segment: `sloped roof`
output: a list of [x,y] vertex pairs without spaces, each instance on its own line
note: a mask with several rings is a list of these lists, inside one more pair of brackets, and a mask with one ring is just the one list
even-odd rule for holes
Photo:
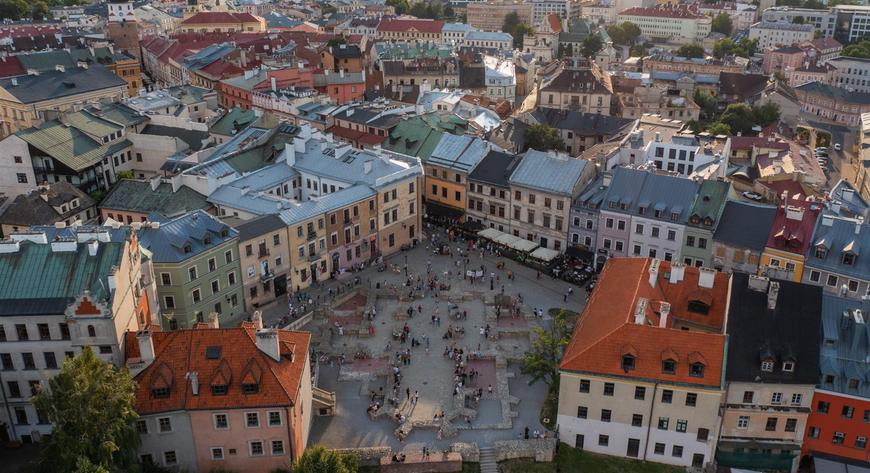
[[509,180],[510,184],[568,196],[572,196],[574,188],[580,180],[587,165],[587,161],[552,154],[531,149],[528,151],[517,165]]
[[[867,322],[870,306],[864,301],[833,296],[825,294],[822,298],[822,333],[820,351],[821,376],[819,386],[823,389],[866,398],[870,397],[870,326]],[[850,380],[858,380],[857,387],[850,387]],[[833,376],[833,382],[828,382],[828,376]]]
[[293,225],[309,219],[375,196],[378,194],[369,186],[360,184],[356,185],[303,202],[292,205],[289,209],[282,210],[279,215],[283,222],[287,225]]
[[226,112],[221,118],[210,127],[209,132],[225,136],[232,136],[238,131],[246,127],[257,119],[256,114],[254,110],[241,109],[240,107],[233,107]]
[[383,143],[383,148],[398,153],[419,158],[425,162],[428,160],[444,133],[433,129],[421,121],[415,120],[407,120],[399,123],[390,133]]
[[454,135],[446,132],[441,138],[427,162],[433,164],[467,173],[472,171],[479,163],[489,151],[489,146],[487,142],[479,138],[463,135]]
[[735,201],[727,201],[722,216],[714,234],[714,240],[720,242],[737,247],[760,251],[765,247],[776,213],[776,207],[772,206]]
[[[259,350],[256,345],[256,329],[248,322],[237,328],[199,328],[166,332],[152,332],[155,360],[136,376],[136,411],[145,414],[183,410],[293,406],[297,402],[308,357],[310,333],[281,330],[277,333],[281,360],[277,361]],[[136,333],[128,331],[125,335],[126,359],[136,358],[140,356]],[[242,394],[242,384],[252,370],[259,388],[255,394]],[[156,399],[151,394],[153,382],[165,382],[169,389],[169,398]],[[228,385],[228,393],[221,395],[212,395],[211,384],[217,380]],[[191,372],[198,372],[199,394],[193,395],[190,382],[184,376]],[[207,349],[218,354],[213,360],[206,356]]]
[[[28,227],[32,225],[51,225],[58,221],[62,221],[68,217],[78,213],[96,204],[90,196],[71,184],[64,182],[51,183],[47,190],[38,189],[26,194],[17,195],[0,215],[0,223],[10,225]],[[70,203],[74,198],[79,200],[78,206],[74,208],[70,207],[66,213],[59,213],[52,207],[61,207],[61,205]]]
[[[816,224],[813,236],[812,245],[806,253],[806,265],[810,268],[823,270],[865,281],[870,280],[870,225],[862,223],[852,219],[830,216],[824,216]],[[854,264],[845,264],[844,257],[849,252],[854,259]],[[817,250],[824,247],[824,257],[818,257]]]
[[165,218],[169,218],[195,210],[206,209],[210,207],[205,196],[185,185],[180,186],[177,191],[173,192],[171,183],[162,183],[153,190],[150,182],[146,181],[127,179],[120,179],[99,204],[100,209],[126,211],[147,214],[157,214]]
[[74,127],[64,125],[56,119],[43,124],[38,128],[31,128],[17,132],[17,136],[73,170],[80,171],[94,165],[104,157],[133,145],[128,139],[106,144],[101,144],[83,132]]
[[[604,203],[611,211],[641,216],[640,207],[646,207],[643,216],[647,218],[671,222],[686,223],[698,190],[699,184],[692,180],[674,176],[656,174],[647,171],[624,168],[615,168],[613,172],[613,179],[606,195]],[[660,210],[660,216],[656,217],[654,212],[649,209]],[[617,204],[616,208],[610,208],[611,201]],[[677,214],[676,221],[672,218],[672,214]],[[621,205],[626,205],[626,210],[621,209]]]
[[182,21],[181,25],[206,24],[218,24],[239,23],[260,22],[259,18],[248,13],[234,12],[206,11],[201,11]]
[[[672,284],[669,280],[671,264],[661,260],[657,274],[653,279],[649,272],[652,260],[645,258],[611,258],[606,264],[595,290],[585,306],[560,364],[560,370],[605,374],[612,376],[658,380],[663,382],[710,386],[721,386],[725,340],[724,333],[725,313],[728,303],[728,275],[724,273],[715,274],[712,288],[699,287],[699,268],[685,267],[683,279]],[[631,353],[635,358],[635,369],[627,372],[622,368],[622,358],[626,350],[626,344],[631,344]],[[692,376],[689,372],[691,363],[703,359],[705,364],[702,376]],[[662,360],[670,358],[677,363],[674,374],[662,373]],[[671,305],[665,328],[659,326],[663,301]],[[700,301],[707,305],[707,314],[696,313],[689,307],[692,301]],[[701,324],[706,330],[681,331],[682,321]],[[655,284],[650,284],[651,277]]]
[[[35,75],[31,75],[14,78],[0,79],[0,86],[22,103],[28,104],[80,94],[118,87],[126,88],[127,82],[104,67],[99,65],[94,65],[85,69],[76,67],[61,71],[53,70]],[[13,80],[17,81],[17,85],[13,85]]]
[[469,174],[468,179],[486,183],[502,187],[508,187],[509,179],[514,167],[519,160],[517,156],[499,151],[495,150],[491,150],[483,159],[477,167]]
[[444,26],[444,22],[440,20],[410,19],[387,19],[380,22],[377,29],[379,31],[401,32],[414,31],[418,31],[424,33],[441,33]]
[[[175,263],[187,260],[221,245],[226,242],[237,238],[238,232],[202,210],[196,210],[160,223],[159,228],[143,227],[139,232],[139,240],[141,245],[149,250],[155,263]],[[187,253],[183,252],[186,245],[190,246],[191,251]],[[210,241],[206,243],[206,236]]]
[[801,92],[809,94],[817,94],[836,101],[857,104],[870,104],[870,94],[845,89],[824,84],[817,81],[813,81],[805,84],[800,85],[794,88],[796,92]]

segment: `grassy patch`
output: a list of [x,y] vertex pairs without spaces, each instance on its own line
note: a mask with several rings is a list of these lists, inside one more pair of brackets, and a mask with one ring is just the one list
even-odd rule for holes
[[550,308],[548,311],[549,315],[555,318],[555,317],[560,316],[564,316],[568,320],[574,319],[579,315],[578,312],[567,309],[561,308]]
[[562,443],[554,463],[537,463],[530,459],[507,460],[499,464],[502,473],[555,473],[558,465],[560,473],[594,472],[599,473],[670,473],[685,472],[683,468],[650,462],[645,462],[595,454],[575,449]]
[[479,463],[464,462],[462,465],[462,473],[480,473],[480,468]]
[[549,390],[546,398],[542,406],[540,414],[540,421],[542,425],[551,431],[555,430],[558,407],[558,385],[552,385]]

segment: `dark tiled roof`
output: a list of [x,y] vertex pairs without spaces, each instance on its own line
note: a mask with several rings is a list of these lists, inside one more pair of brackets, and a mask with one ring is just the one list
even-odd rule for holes
[[183,128],[149,124],[142,130],[141,134],[172,137],[180,139],[190,146],[191,151],[197,151],[203,148],[203,141],[209,139],[209,133],[204,131],[195,130],[191,130]]
[[123,179],[118,182],[109,192],[100,204],[100,209],[127,211],[149,214],[155,213],[165,217],[171,217],[190,211],[210,208],[205,196],[186,186],[181,186],[176,192],[172,192],[172,185],[168,183],[161,183],[156,189],[152,190],[150,182],[137,180]]
[[725,72],[721,72],[719,77],[720,89],[720,94],[732,95],[736,95],[743,98],[748,98],[762,93],[767,85],[769,77],[762,74],[749,74]]
[[508,187],[508,180],[518,160],[517,156],[493,150],[491,150],[483,159],[468,177],[469,180],[483,182],[502,187]]
[[617,117],[598,114],[546,108],[541,107],[529,113],[532,119],[538,123],[546,124],[559,129],[571,130],[577,135],[583,136],[614,135],[619,133],[634,123],[634,119]]
[[[85,69],[81,68],[68,69],[64,71],[49,71],[44,73],[0,80],[0,86],[22,103],[29,104],[66,96],[92,92],[114,87],[126,86],[126,82],[118,76],[102,66],[94,65]],[[17,81],[17,85],[13,85],[13,80]]]
[[[47,193],[49,199],[44,201],[41,190],[35,190],[26,195],[17,195],[0,217],[0,223],[19,226],[44,225],[50,225],[93,206],[95,202],[92,198],[71,184],[63,182],[52,183]],[[52,206],[59,207],[70,202],[75,198],[79,199],[79,205],[63,214],[57,213]]]
[[856,104],[870,104],[870,94],[854,91],[850,91],[837,87],[831,86],[814,81],[796,87],[795,91],[811,94],[818,94],[837,101]]
[[274,214],[270,214],[250,220],[248,220],[241,224],[234,227],[239,233],[239,241],[241,242],[252,239],[270,232],[283,229],[287,226],[279,216]]
[[[564,70],[546,86],[541,89],[543,91],[566,92],[571,93],[608,93],[610,92],[604,84],[589,70]],[[590,85],[587,89],[587,84]]]
[[[774,308],[769,310],[769,285],[761,284],[763,291],[750,288],[750,276],[743,273],[733,273],[730,307],[727,324],[729,339],[726,380],[733,381],[816,385],[819,378],[819,365],[822,300],[822,287],[774,279],[779,285]],[[770,358],[774,363],[773,371],[761,371],[761,361]],[[793,372],[786,372],[782,370],[784,360],[795,362]],[[764,281],[760,279],[754,279],[760,284]]]
[[714,240],[719,241],[732,246],[760,251],[765,247],[776,212],[776,207],[733,201],[728,201],[726,205],[718,226],[714,235]]

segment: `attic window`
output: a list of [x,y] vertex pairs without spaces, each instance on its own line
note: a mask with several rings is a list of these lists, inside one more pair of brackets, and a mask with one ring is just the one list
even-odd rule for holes
[[220,359],[222,350],[220,346],[211,346],[206,348],[206,359],[215,360]]
[[815,250],[815,257],[820,259],[824,259],[825,258],[827,253],[827,249],[823,246],[817,246]]
[[672,212],[670,216],[670,219],[675,222],[679,220],[679,213],[675,212]]
[[646,210],[646,207],[644,206],[642,206],[638,208],[638,214],[640,215],[644,215]]
[[787,372],[793,372],[795,367],[795,366],[794,362],[790,361],[785,361],[787,362],[784,362],[782,367],[782,371]]
[[164,399],[168,398],[170,393],[169,388],[165,387],[159,387],[161,388],[156,388],[152,389],[151,393],[153,398],[158,399]]
[[183,247],[183,251],[186,255],[187,254],[192,252],[192,248],[190,244],[185,244]]
[[224,384],[212,384],[211,387],[212,394],[217,396],[222,395],[227,395],[228,391],[228,385]]
[[714,222],[712,218],[708,217],[704,219],[704,225],[707,226],[712,226]]
[[847,252],[843,254],[843,264],[851,266],[854,265],[856,258],[855,254],[850,252]]
[[259,389],[259,385],[257,384],[243,384],[242,387],[242,393],[245,394],[254,394],[258,393]]
[[690,219],[690,223],[695,224],[696,224],[700,223],[700,219],[697,215],[693,215]]
[[654,216],[657,218],[661,218],[662,216],[663,211],[658,209],[657,208],[654,212]]
[[223,228],[220,233],[221,237],[226,237],[230,234],[229,233],[228,229],[224,228]]
[[774,368],[774,361],[770,360],[765,360],[761,362],[761,370],[767,372],[772,372]]
[[692,363],[690,366],[689,375],[693,377],[704,377],[704,371],[705,367],[703,363]]
[[664,360],[662,363],[662,372],[666,374],[673,374],[675,373],[676,365],[676,361],[672,360],[668,359],[670,360]]
[[622,369],[627,372],[635,369],[635,357],[631,355],[622,355]]
[[709,313],[710,306],[703,301],[697,300],[690,300],[688,303],[688,310],[695,313],[703,314],[705,315]]

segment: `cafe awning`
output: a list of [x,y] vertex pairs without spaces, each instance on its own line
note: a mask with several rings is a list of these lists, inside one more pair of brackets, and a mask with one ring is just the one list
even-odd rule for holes
[[555,258],[559,255],[558,251],[546,248],[540,247],[533,251],[530,255],[532,257],[545,262],[549,262]]
[[477,233],[478,236],[484,238],[491,240],[495,240],[499,235],[503,235],[504,233],[497,230],[493,228],[487,228],[482,230]]

